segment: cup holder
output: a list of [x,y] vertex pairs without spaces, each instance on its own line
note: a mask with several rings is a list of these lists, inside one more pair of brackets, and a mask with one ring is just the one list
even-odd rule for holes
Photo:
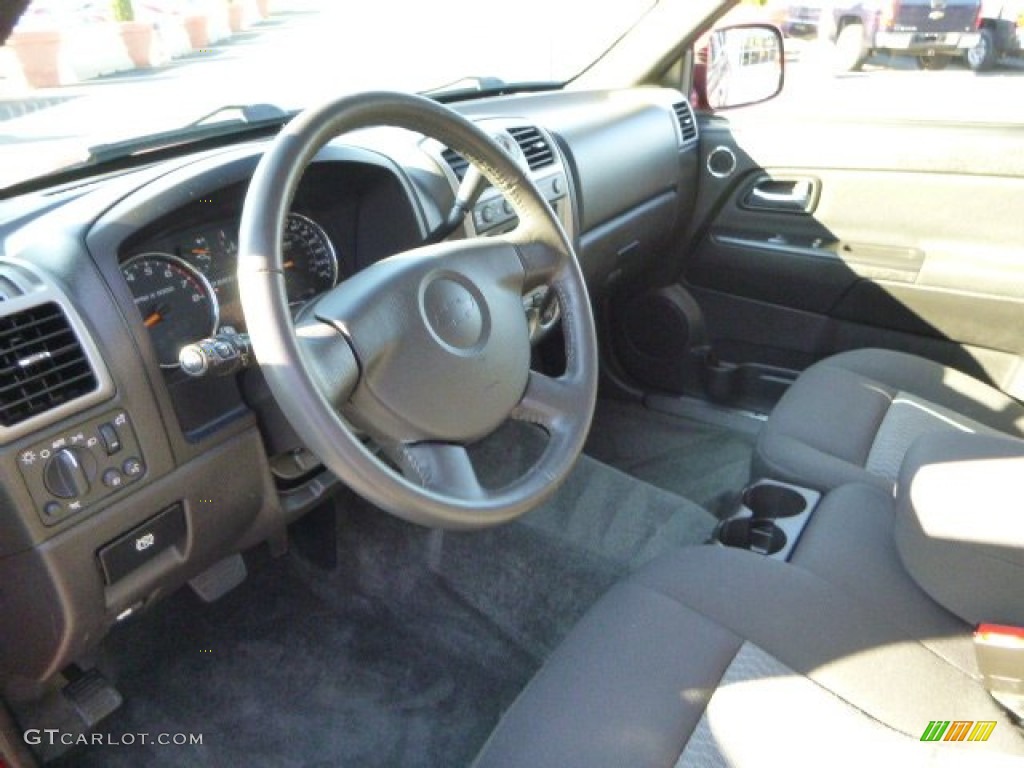
[[771,555],[777,553],[785,547],[787,540],[785,532],[770,519],[756,518],[735,518],[722,521],[717,528],[716,537],[719,542],[726,546],[747,549],[754,552],[766,555]]
[[799,515],[807,509],[807,501],[804,496],[795,490],[786,486],[770,484],[758,484],[750,487],[745,490],[742,497],[742,505],[750,510],[754,518],[773,519],[789,517]]
[[726,546],[747,549],[751,551],[785,560],[789,558],[821,496],[817,491],[766,479],[760,479],[743,491],[735,513],[716,527],[713,539]]

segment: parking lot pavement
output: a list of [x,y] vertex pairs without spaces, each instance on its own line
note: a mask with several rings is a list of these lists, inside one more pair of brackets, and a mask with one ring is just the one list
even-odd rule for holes
[[1024,99],[1008,98],[1009,94],[1024,93],[1024,59],[1006,59],[993,71],[980,74],[970,71],[964,62],[955,60],[944,71],[921,71],[912,57],[876,56],[869,58],[860,72],[833,74],[821,50],[809,47],[802,50],[797,60],[787,65],[785,89],[779,98],[755,109],[767,108],[814,116],[969,122],[998,122],[1024,124]]

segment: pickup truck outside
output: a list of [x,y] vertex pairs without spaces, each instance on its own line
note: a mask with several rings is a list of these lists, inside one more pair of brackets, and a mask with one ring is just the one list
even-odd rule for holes
[[872,53],[885,53],[915,56],[922,69],[940,69],[945,67],[954,56],[961,56],[978,44],[980,38],[981,0],[811,0],[788,6],[781,24],[783,33],[790,37],[813,38],[832,44],[834,68],[839,71],[856,71]]
[[984,0],[979,28],[979,42],[967,52],[967,63],[973,71],[986,71],[992,69],[1002,57],[1024,57],[1024,0]]

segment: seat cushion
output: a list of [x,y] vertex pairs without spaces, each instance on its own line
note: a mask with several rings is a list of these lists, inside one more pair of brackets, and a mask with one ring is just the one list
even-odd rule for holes
[[1024,441],[1005,437],[976,436],[969,438],[946,434],[919,440],[908,451],[898,482],[893,540],[906,570],[934,600],[969,623],[995,623],[1024,627],[1024,516],[1017,501],[1024,472]]
[[993,387],[953,369],[916,356],[893,351],[869,349],[843,353],[817,363],[802,373],[776,406],[760,434],[753,457],[753,476],[770,477],[824,491],[851,482],[864,482],[891,492],[906,450],[921,435],[945,430],[1024,437],[1024,406]]
[[[995,722],[989,741],[976,744],[960,765],[977,765],[984,753],[1024,755],[1024,739],[970,674],[936,654],[904,627],[888,620],[884,606],[876,609],[840,584],[827,581],[806,568],[738,550],[709,546],[685,549],[659,559],[610,591],[584,618],[511,707],[476,760],[476,766],[642,766],[830,764],[838,754],[859,756],[856,764],[884,755],[946,760],[919,739],[933,719]],[[967,625],[954,623],[952,632],[967,635]]]

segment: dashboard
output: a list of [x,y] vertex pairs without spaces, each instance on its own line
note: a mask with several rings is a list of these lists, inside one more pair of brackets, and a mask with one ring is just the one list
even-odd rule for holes
[[[126,170],[0,202],[0,360],[6,377],[0,385],[0,585],[0,683],[41,684],[95,645],[115,623],[151,605],[224,558],[266,540],[340,488],[338,483],[298,441],[253,364],[226,376],[190,376],[178,363],[183,347],[248,330],[237,287],[238,229],[248,184],[267,144],[261,140],[192,153],[181,153]],[[456,107],[485,130],[527,171],[574,242],[594,305],[599,311],[615,283],[655,270],[667,245],[684,229],[694,206],[699,164],[697,124],[685,98],[675,90],[650,88],[610,92],[556,92],[489,98]],[[304,173],[282,233],[287,298],[295,311],[375,263],[430,242],[444,226],[467,168],[465,160],[434,139],[382,127],[338,138],[324,147]],[[516,227],[515,214],[494,189],[485,188],[450,238],[488,237]],[[559,333],[537,333],[537,365],[559,355]],[[535,291],[523,297],[526,314],[547,312],[551,304]],[[558,322],[556,313],[536,321],[548,331]]]

